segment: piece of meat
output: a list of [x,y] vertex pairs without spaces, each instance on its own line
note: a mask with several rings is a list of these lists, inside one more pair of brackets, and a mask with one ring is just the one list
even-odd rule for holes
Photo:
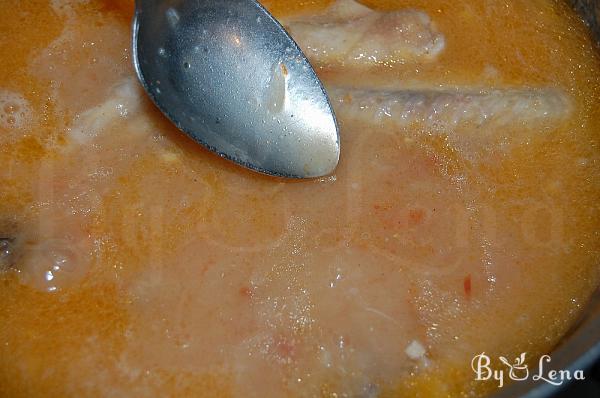
[[110,125],[120,121],[124,121],[128,116],[137,114],[141,103],[140,99],[142,95],[140,88],[136,81],[132,79],[126,79],[110,89],[108,97],[101,103],[86,110],[77,116],[69,130],[69,135],[76,144],[88,144],[96,138],[99,134],[107,129]]
[[[31,206],[36,212],[36,221],[20,220],[18,233],[10,233],[13,229],[10,223],[0,222],[0,271],[14,269],[21,284],[42,292],[56,292],[78,286],[85,279],[92,264],[93,253],[101,239],[90,231],[96,221],[92,215],[100,213],[104,198],[115,186],[115,170],[126,170],[146,148],[157,144],[152,140],[155,129],[149,117],[139,110],[143,107],[142,95],[139,85],[134,79],[127,78],[117,84],[106,88],[107,96],[98,96],[99,103],[77,114],[67,128],[66,145],[60,147],[55,156],[42,162],[30,182],[32,188],[33,200]],[[122,148],[127,148],[129,152],[123,153]]]
[[430,132],[442,132],[449,133],[463,127],[475,127],[472,131],[480,135],[492,133],[498,129],[513,126],[539,126],[544,123],[554,123],[564,119],[571,113],[572,105],[569,97],[560,90],[551,88],[532,88],[479,90],[467,88],[443,89],[427,89],[384,91],[352,89],[333,87],[328,90],[338,116],[350,120],[358,120],[379,124],[387,122],[396,127],[424,127]]
[[373,10],[353,0],[339,0],[321,14],[282,19],[284,25],[312,62],[319,64],[339,63],[343,66],[361,66],[379,64],[403,63],[417,60],[421,62],[435,59],[445,46],[444,36],[438,32],[428,15],[421,11],[409,9],[400,11],[384,12]]

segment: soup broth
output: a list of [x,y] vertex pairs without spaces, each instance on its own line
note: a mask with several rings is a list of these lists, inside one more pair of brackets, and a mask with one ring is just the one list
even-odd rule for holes
[[29,0],[0,3],[0,282],[0,397],[86,396],[401,397],[485,395],[495,391],[498,383],[476,381],[470,363],[477,353],[514,358],[526,351],[528,362],[551,350],[577,319],[599,283],[600,173],[600,59],[583,23],[565,3],[550,0],[456,1],[433,0],[305,1],[264,1],[307,53],[328,90],[339,119],[342,157],[334,175],[316,180],[292,181],[261,176],[224,161],[186,138],[155,109],[138,84],[131,64],[130,31],[133,1]]

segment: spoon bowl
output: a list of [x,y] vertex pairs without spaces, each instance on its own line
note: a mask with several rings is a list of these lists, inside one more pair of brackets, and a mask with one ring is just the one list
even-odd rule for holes
[[133,54],[135,69],[142,84],[155,104],[177,127],[210,150],[245,167],[270,175],[297,178],[310,178],[323,176],[333,172],[338,162],[340,149],[337,122],[324,88],[304,54],[279,23],[255,0],[137,0],[133,29]]

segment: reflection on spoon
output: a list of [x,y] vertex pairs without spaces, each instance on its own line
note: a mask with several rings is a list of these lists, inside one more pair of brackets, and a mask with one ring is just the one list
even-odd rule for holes
[[255,0],[205,1],[196,2],[169,0],[137,0],[133,34],[134,62],[139,79],[154,102],[170,120],[193,139],[221,156],[254,170],[276,176],[299,178],[318,177],[332,173],[338,163],[340,149],[338,129],[333,111],[324,89],[304,54],[276,20]]

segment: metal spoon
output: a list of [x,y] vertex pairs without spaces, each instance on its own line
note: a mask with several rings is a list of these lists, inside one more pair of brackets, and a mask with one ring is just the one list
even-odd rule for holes
[[255,0],[137,0],[133,29],[133,58],[138,77],[152,100],[173,123],[193,139],[221,156],[254,170],[276,176],[300,178],[318,177],[332,173],[338,163],[340,147],[338,129],[334,114],[324,89],[304,54],[276,20]]

